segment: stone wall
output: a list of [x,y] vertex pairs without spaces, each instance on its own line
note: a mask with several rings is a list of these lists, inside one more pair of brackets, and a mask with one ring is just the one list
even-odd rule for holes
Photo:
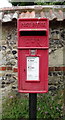
[[64,84],[65,74],[65,66],[64,68],[65,64],[64,55],[65,57],[64,53],[65,55],[65,21],[62,22],[58,21],[57,22],[53,21],[54,22],[50,22],[50,34],[49,38],[50,36],[49,43],[50,43],[49,50],[49,64],[50,68],[49,73],[49,91],[54,91],[60,89],[64,89],[65,85],[64,87],[65,82]]
[[[12,89],[15,89],[17,86],[17,58],[17,25],[16,21],[14,21],[7,23],[3,23],[2,26],[2,45],[0,45],[0,57],[2,53],[2,58],[0,58],[0,78],[2,81],[2,85],[1,87],[5,88],[3,87],[10,85],[8,84],[12,84]],[[55,90],[61,87],[63,88],[63,78],[64,72],[62,71],[65,71],[65,68],[62,69],[62,66],[63,68],[65,64],[63,60],[63,56],[65,44],[65,22],[63,21],[64,22],[52,21],[54,22],[50,22],[49,39],[49,90]],[[60,70],[58,69],[60,66]],[[57,67],[56,68],[56,69],[53,68]]]
[[0,74],[0,78],[2,79],[2,87],[6,86],[11,83],[14,83],[17,79],[17,73],[14,73],[18,71],[16,70],[17,66],[17,26],[16,22],[12,21],[14,22],[7,23],[3,23],[2,26],[2,45],[0,47],[0,53],[2,53],[2,62],[0,64],[1,68],[0,68],[2,71],[2,77]]

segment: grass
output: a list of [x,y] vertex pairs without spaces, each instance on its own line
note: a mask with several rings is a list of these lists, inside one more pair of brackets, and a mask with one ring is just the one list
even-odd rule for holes
[[63,107],[63,98],[62,100],[63,97],[57,94],[54,98],[54,96],[50,96],[47,92],[46,96],[45,94],[40,95],[38,101],[38,106],[37,111],[38,109],[37,115],[39,119],[40,117],[45,119],[46,120],[48,119],[49,120],[49,119],[54,120],[62,118],[63,114],[63,109],[62,111]]
[[[41,94],[37,94],[37,118],[41,120],[41,119],[44,120],[57,120],[55,119],[60,120],[62,119],[63,120],[62,116],[63,118],[63,91],[59,91],[58,93],[53,96],[52,97],[50,93]],[[24,118],[29,118],[28,113],[29,115],[28,111],[29,113],[29,102],[28,98],[29,100],[28,96],[27,96],[24,94],[20,95],[22,96],[18,95],[14,94],[15,93],[10,93],[8,97],[5,102],[4,104],[3,102],[3,109],[2,120],[12,119],[19,120],[21,117],[21,120]]]
[[20,96],[17,96],[13,94],[10,94],[6,101],[3,105],[3,110],[2,119],[6,120],[9,119],[15,119],[16,120],[20,118],[27,118],[28,116],[28,101],[27,97],[24,97],[20,98]]

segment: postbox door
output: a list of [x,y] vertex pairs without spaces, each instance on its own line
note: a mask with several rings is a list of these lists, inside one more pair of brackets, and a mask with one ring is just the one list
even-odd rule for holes
[[30,55],[30,51],[32,50],[19,50],[19,72],[18,70],[19,76],[18,74],[19,78],[19,86],[18,86],[20,91],[23,92],[27,91],[28,92],[33,92],[31,91],[36,92],[41,92],[41,93],[48,90],[48,66],[47,68],[48,64],[48,50],[36,50],[36,55]]

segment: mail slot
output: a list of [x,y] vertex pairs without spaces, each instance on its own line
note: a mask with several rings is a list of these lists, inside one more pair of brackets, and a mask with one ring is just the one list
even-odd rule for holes
[[20,36],[46,36],[46,31],[41,30],[43,31],[39,30],[40,31],[36,30],[35,31],[33,30],[32,30],[28,31],[30,30],[26,31],[22,31],[21,29],[20,34]]
[[48,56],[49,40],[49,36],[48,38],[49,30],[49,22],[47,18],[39,18],[41,19],[36,18],[32,19],[34,18],[23,19],[19,18],[17,22],[18,39],[18,91],[24,93],[46,93],[48,90]]

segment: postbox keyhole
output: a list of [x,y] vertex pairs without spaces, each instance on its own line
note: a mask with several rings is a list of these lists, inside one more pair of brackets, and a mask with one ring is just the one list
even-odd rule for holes
[[24,73],[26,71],[24,68]]

